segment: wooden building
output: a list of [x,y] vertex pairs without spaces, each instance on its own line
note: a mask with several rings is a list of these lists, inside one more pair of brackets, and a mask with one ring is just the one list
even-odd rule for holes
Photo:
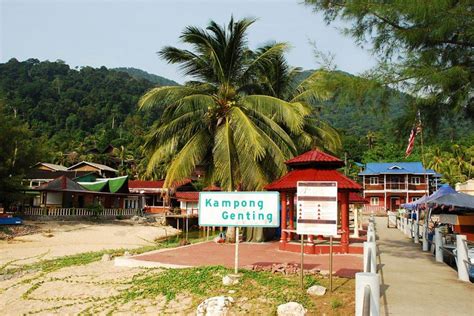
[[364,206],[364,212],[368,213],[385,214],[387,210],[394,211],[400,208],[402,204],[415,201],[425,195],[429,195],[438,189],[440,175],[432,170],[424,168],[421,162],[394,162],[390,163],[367,163],[364,170],[359,174],[364,191],[364,197],[369,200],[369,204]]

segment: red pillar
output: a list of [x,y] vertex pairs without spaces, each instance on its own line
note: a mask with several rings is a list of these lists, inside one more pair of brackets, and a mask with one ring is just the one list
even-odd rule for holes
[[287,239],[287,235],[286,231],[284,231],[287,227],[287,199],[286,192],[282,192],[280,193],[281,201],[281,237],[280,242],[285,243],[286,243]]
[[347,191],[342,191],[340,197],[341,197],[340,201],[341,211],[341,228],[342,232],[341,237],[341,244],[342,252],[344,253],[348,253],[349,251],[349,232],[350,234],[349,227],[349,192]]
[[[294,207],[294,200],[295,194],[293,193],[289,193],[289,229],[294,230]],[[294,233],[290,232],[288,235],[288,241],[291,241],[293,237]]]

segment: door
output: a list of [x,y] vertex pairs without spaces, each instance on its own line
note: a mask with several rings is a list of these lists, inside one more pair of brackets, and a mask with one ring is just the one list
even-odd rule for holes
[[400,208],[400,198],[398,197],[391,197],[390,210],[390,211],[394,211]]

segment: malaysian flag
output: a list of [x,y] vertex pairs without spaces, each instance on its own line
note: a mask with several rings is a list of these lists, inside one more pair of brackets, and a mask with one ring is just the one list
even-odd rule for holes
[[421,132],[421,122],[419,112],[418,114],[418,122],[412,129],[410,134],[407,148],[405,154],[406,154],[405,157],[406,158],[411,154],[414,147],[415,141],[416,136]]

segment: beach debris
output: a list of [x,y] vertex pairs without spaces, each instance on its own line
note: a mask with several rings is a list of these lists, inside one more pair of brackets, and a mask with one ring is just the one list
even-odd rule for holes
[[222,280],[223,285],[228,286],[235,285],[239,283],[239,276],[228,274],[230,275],[225,275]]
[[303,316],[306,314],[307,310],[300,304],[296,302],[288,302],[290,303],[283,304],[278,306],[277,311],[277,315],[280,316]]
[[[294,263],[275,263],[270,265],[248,265],[244,267],[246,269],[259,272],[262,271],[274,273],[278,273],[286,275],[299,274],[300,272],[300,264]],[[314,269],[304,270],[305,275],[317,275],[321,271],[317,268],[312,268]]]
[[307,293],[311,296],[321,296],[325,295],[327,289],[325,287],[318,285],[314,285],[307,289]]
[[106,253],[105,255],[104,253],[101,259],[102,262],[107,262],[112,260],[112,259],[111,255]]
[[212,297],[207,299],[200,304],[197,308],[196,313],[197,316],[224,316],[228,315],[229,309],[234,302],[233,298],[229,296],[218,296]]

